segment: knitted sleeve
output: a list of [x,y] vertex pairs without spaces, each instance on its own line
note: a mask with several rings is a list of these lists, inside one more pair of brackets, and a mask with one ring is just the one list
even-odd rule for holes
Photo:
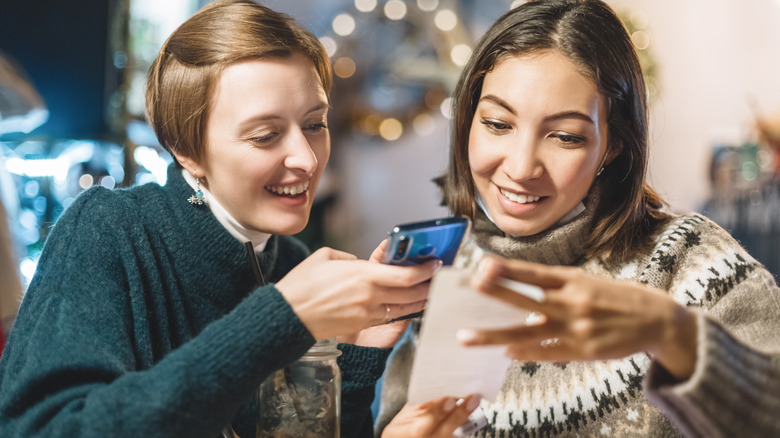
[[339,348],[343,353],[338,362],[342,372],[342,424],[341,437],[346,438],[368,438],[373,437],[373,417],[371,411],[371,407],[374,397],[376,383],[383,373],[387,359],[392,349],[362,347],[349,344],[339,344]]
[[[137,342],[143,331],[136,328],[138,315],[131,315],[131,308],[161,309],[139,303],[150,296],[134,293],[132,287],[148,287],[138,275],[155,256],[125,250],[137,242],[154,238],[128,232],[133,228],[116,226],[133,220],[133,211],[105,190],[91,190],[79,197],[57,223],[47,241],[35,277],[25,297],[0,364],[0,437],[195,437],[214,438],[267,375],[303,354],[314,340],[281,295],[270,285],[254,291],[233,309],[149,367],[141,366],[140,359],[160,350],[163,338],[151,336],[151,342]],[[151,313],[145,316],[148,321],[162,321]],[[166,322],[173,325],[188,322],[174,319]],[[167,302],[170,307],[188,304]]]
[[780,290],[769,272],[749,255],[723,230],[701,216],[696,215],[686,218],[688,225],[667,254],[666,266],[675,271],[675,280],[671,290],[676,299],[694,308],[698,318],[698,336],[697,361],[693,375],[685,381],[677,382],[657,364],[653,364],[645,382],[648,398],[660,407],[687,437],[763,437],[780,435],[780,300]]

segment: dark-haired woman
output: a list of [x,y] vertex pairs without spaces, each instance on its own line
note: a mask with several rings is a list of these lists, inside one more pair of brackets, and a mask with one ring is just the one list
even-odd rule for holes
[[[699,214],[676,215],[666,211],[660,198],[646,183],[648,149],[646,91],[641,69],[629,35],[614,12],[599,0],[553,0],[524,3],[499,19],[479,42],[461,77],[454,101],[455,116],[450,166],[440,181],[446,204],[453,212],[473,218],[472,242],[458,262],[475,267],[474,288],[539,315],[537,322],[495,331],[462,330],[457,336],[466,345],[505,344],[513,361],[498,399],[482,406],[490,425],[477,435],[493,437],[549,436],[758,437],[780,435],[780,292],[771,274],[723,230]],[[404,380],[408,364],[395,360],[389,365],[382,413],[393,413],[392,390]],[[503,287],[502,278],[537,285],[545,295],[537,300]],[[404,344],[396,357],[410,357],[411,344]]]

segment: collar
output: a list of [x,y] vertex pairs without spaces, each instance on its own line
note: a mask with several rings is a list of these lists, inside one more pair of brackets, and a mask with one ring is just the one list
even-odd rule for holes
[[[204,194],[204,202],[209,208],[219,222],[230,234],[241,242],[252,242],[254,247],[255,252],[262,252],[271,235],[267,233],[251,230],[245,227],[238,222],[218,201],[206,188],[201,186],[200,189]],[[197,179],[186,170],[181,168],[182,175],[193,191],[197,191]]]
[[555,224],[542,232],[532,236],[511,236],[500,230],[485,212],[483,208],[477,209],[470,235],[478,246],[485,250],[506,258],[519,259],[551,265],[575,265],[584,257],[586,244],[592,227],[597,194],[592,190],[586,199]]

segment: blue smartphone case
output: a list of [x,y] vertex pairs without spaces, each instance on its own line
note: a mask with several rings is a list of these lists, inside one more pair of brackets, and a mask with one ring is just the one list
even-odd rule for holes
[[461,243],[470,225],[469,219],[461,217],[448,217],[418,222],[397,225],[389,234],[390,240],[382,258],[382,263],[405,266],[424,263],[429,260],[436,258],[441,259],[444,265],[452,265]]

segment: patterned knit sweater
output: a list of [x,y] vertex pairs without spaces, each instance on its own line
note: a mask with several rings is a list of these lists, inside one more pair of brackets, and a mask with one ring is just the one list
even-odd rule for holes
[[[91,189],[79,196],[52,230],[0,361],[0,437],[25,437],[159,437],[214,438],[229,421],[241,437],[255,437],[253,395],[266,376],[301,356],[315,341],[273,284],[308,254],[305,246],[291,237],[273,236],[258,257],[268,286],[257,287],[243,245],[223,228],[208,208],[193,206],[185,200],[193,193],[178,169],[170,167],[166,186],[151,184],[124,190]],[[342,436],[371,436],[370,406],[377,377],[381,376],[389,350],[340,345],[343,354],[339,359],[343,379]]]
[[[573,221],[531,238],[514,238],[506,236],[480,212],[474,223],[470,243],[464,250],[469,265],[476,264],[483,249],[511,258],[519,258],[547,264],[575,265],[596,275],[636,281],[668,291],[677,302],[695,311],[698,316],[698,357],[693,375],[687,381],[677,382],[645,354],[638,354],[618,360],[561,363],[512,362],[501,391],[494,403],[482,402],[490,425],[476,434],[482,437],[606,436],[611,437],[757,437],[780,436],[780,292],[770,273],[744,251],[726,232],[704,217],[694,214],[673,217],[666,221],[654,237],[652,251],[636,253],[632,259],[618,267],[608,268],[600,260],[583,258],[584,239],[592,219],[589,209]],[[391,357],[386,375],[378,428],[382,428],[404,400],[406,394],[394,388],[404,387],[413,357],[414,338],[410,337]]]

